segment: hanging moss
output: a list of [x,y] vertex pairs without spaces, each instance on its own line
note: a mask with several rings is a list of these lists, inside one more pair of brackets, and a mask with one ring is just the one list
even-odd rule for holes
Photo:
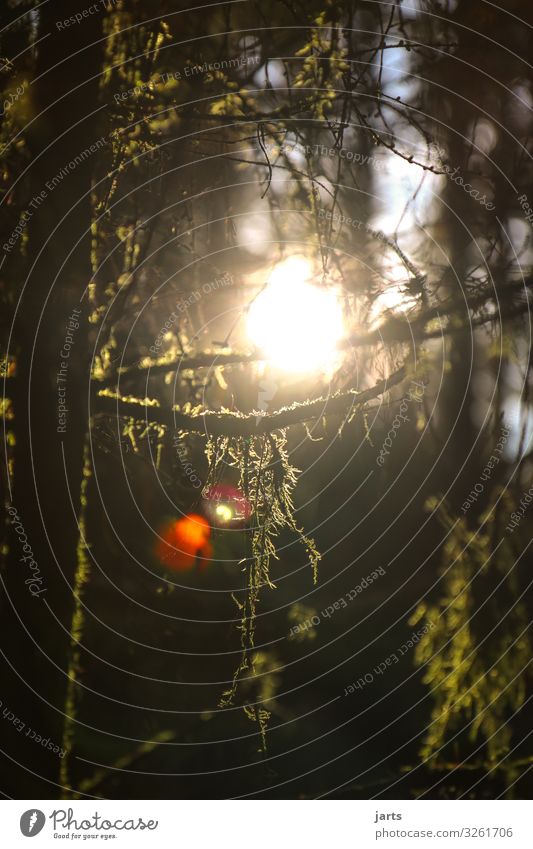
[[[435,605],[420,604],[410,622],[413,626],[423,619],[434,626],[420,639],[415,655],[416,664],[425,667],[424,683],[430,685],[434,705],[429,726],[421,750],[421,756],[430,761],[430,765],[437,768],[442,748],[467,724],[470,743],[483,745],[489,766],[494,766],[510,752],[511,730],[507,720],[524,704],[525,693],[524,671],[531,657],[531,645],[526,633],[528,622],[525,605],[520,601],[514,566],[516,560],[507,537],[496,545],[494,506],[481,519],[481,526],[477,532],[468,527],[466,519],[456,519],[445,506],[440,506],[440,516],[448,534],[443,551],[443,595]],[[437,502],[433,499],[428,506],[434,508]],[[502,618],[501,610],[508,613]]]
[[246,576],[246,591],[243,603],[235,599],[240,614],[241,656],[230,687],[222,695],[220,705],[224,707],[233,704],[241,681],[256,681],[255,701],[250,697],[244,707],[246,715],[257,724],[264,745],[269,712],[262,703],[269,700],[261,688],[257,664],[258,654],[254,651],[256,614],[263,588],[274,588],[270,573],[271,558],[277,558],[276,540],[281,530],[286,528],[293,532],[304,547],[312,568],[313,582],[317,581],[317,571],[320,555],[313,540],[298,526],[294,517],[293,492],[297,482],[298,470],[291,465],[286,445],[286,437],[284,431],[250,438],[219,437],[208,440],[206,454],[209,464],[208,487],[218,481],[224,464],[239,469],[239,486],[252,508],[252,514],[245,560]]
[[65,754],[61,761],[60,770],[60,779],[63,790],[62,798],[70,798],[72,791],[69,770],[74,738],[76,717],[79,699],[77,689],[80,666],[80,648],[84,625],[84,617],[83,594],[90,577],[90,563],[86,531],[86,515],[88,503],[88,487],[92,472],[89,441],[88,436],[85,441],[83,472],[80,495],[80,511],[78,520],[79,534],[77,549],[77,566],[73,590],[75,604],[70,627],[70,641],[71,651],[67,675],[68,679],[64,711],[65,718],[62,745]]

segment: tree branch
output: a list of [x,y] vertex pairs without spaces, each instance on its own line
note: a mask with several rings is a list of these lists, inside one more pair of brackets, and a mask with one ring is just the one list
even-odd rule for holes
[[[433,338],[470,332],[475,328],[518,317],[529,312],[530,307],[527,299],[508,307],[506,302],[516,295],[532,290],[533,277],[523,281],[513,281],[498,292],[483,292],[465,300],[458,299],[428,308],[417,316],[390,317],[379,329],[368,333],[351,336],[339,342],[339,349],[371,347],[379,344],[422,343]],[[142,363],[120,367],[114,377],[105,377],[102,382],[108,387],[114,386],[121,377],[133,378],[143,376],[145,381],[154,376],[179,370],[222,367],[240,364],[244,365],[265,360],[265,356],[261,351],[255,350],[248,352],[221,349],[204,351],[194,356],[182,356],[177,359],[165,359],[151,360],[146,366]],[[438,329],[426,329],[426,325],[432,320],[446,319],[457,309],[476,310],[491,300],[504,303],[505,307],[490,315],[479,316],[461,324],[441,324]]]
[[164,409],[155,399],[142,399],[122,395],[107,389],[97,391],[93,398],[94,413],[137,418],[145,423],[155,423],[163,425],[174,431],[178,429],[209,434],[247,437],[270,432],[327,415],[344,415],[383,394],[404,379],[406,375],[405,365],[369,389],[358,392],[353,391],[301,403],[295,403],[270,414],[254,412],[246,414],[226,410],[218,411],[208,411],[198,408],[184,412],[177,407]]

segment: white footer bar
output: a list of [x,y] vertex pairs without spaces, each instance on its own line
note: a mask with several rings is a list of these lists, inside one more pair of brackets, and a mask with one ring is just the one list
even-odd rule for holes
[[366,849],[370,847],[407,847],[411,849],[437,849],[441,847],[532,849],[531,803],[527,801],[340,801],[284,800],[216,801],[118,800],[58,802],[54,801],[9,801],[1,802],[1,844],[7,848],[22,846],[48,847],[68,844],[128,847],[183,847],[187,849],[327,849]]

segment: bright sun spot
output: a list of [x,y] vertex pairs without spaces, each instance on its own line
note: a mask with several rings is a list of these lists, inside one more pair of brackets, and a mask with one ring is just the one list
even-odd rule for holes
[[332,371],[338,356],[337,345],[344,333],[342,307],[334,290],[320,287],[311,283],[312,271],[310,263],[304,257],[294,256],[279,263],[270,274],[265,288],[250,306],[247,318],[247,332],[250,339],[272,365],[289,372]]

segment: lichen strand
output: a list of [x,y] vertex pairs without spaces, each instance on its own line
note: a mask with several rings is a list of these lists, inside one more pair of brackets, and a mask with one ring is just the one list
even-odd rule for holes
[[[443,575],[444,591],[441,599],[434,605],[421,604],[410,621],[413,625],[424,619],[435,626],[420,639],[414,658],[418,666],[425,666],[424,682],[430,686],[433,701],[432,720],[423,741],[420,755],[436,768],[447,743],[469,726],[468,736],[471,744],[483,745],[489,767],[493,768],[509,753],[511,740],[510,716],[522,707],[525,697],[524,672],[531,658],[531,647],[527,632],[527,612],[521,601],[514,566],[515,559],[508,539],[503,539],[500,545],[495,545],[493,507],[481,519],[481,527],[477,532],[469,528],[465,519],[457,519],[441,505],[440,516],[448,534],[443,553]],[[486,597],[487,584],[490,588],[486,603],[480,605],[478,595]]]
[[80,492],[80,509],[78,522],[79,534],[77,549],[77,566],[73,590],[74,600],[74,609],[71,622],[70,635],[70,657],[67,675],[68,679],[65,700],[63,737],[62,746],[65,753],[60,766],[60,778],[63,798],[71,798],[73,794],[69,771],[74,739],[76,718],[79,698],[77,693],[78,677],[80,666],[80,649],[84,626],[84,613],[83,594],[90,577],[90,560],[88,554],[89,546],[86,535],[86,517],[89,481],[92,476],[89,439],[85,438],[83,474]]
[[282,528],[287,528],[295,534],[304,547],[312,568],[313,582],[317,581],[317,570],[320,557],[314,542],[297,524],[294,515],[293,492],[297,482],[298,471],[290,462],[285,433],[281,432],[261,435],[249,439],[221,437],[211,439],[207,445],[206,452],[210,468],[210,480],[216,481],[223,463],[239,469],[239,486],[252,507],[252,514],[245,561],[246,577],[246,592],[242,602],[235,598],[240,613],[241,657],[229,689],[222,694],[220,706],[225,707],[233,704],[240,684],[246,681],[244,710],[247,716],[258,724],[260,735],[264,749],[267,724],[270,712],[265,705],[265,697],[257,667],[257,654],[254,650],[255,640],[255,623],[262,587],[275,588],[270,576],[270,560],[277,557],[276,540]]

